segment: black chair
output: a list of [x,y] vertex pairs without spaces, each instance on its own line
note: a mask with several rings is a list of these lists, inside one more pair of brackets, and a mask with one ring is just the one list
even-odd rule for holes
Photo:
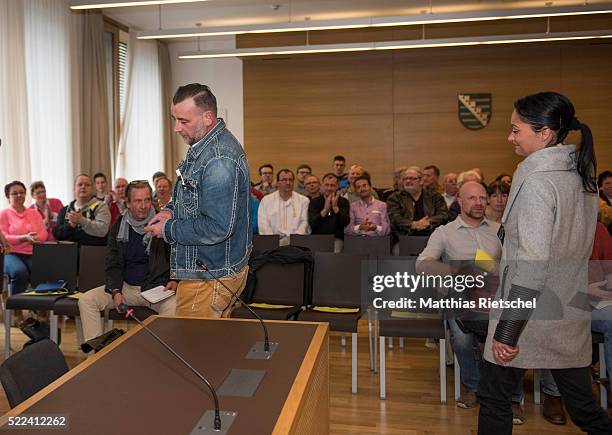
[[[74,243],[53,242],[49,243],[34,244],[33,249],[31,281],[32,288],[41,283],[61,280],[65,281],[65,288],[69,291],[76,290],[77,275],[78,245]],[[50,334],[53,341],[58,342],[58,333],[57,316],[52,312],[56,301],[65,296],[34,296],[18,294],[10,296],[7,300],[4,319],[5,323],[5,354],[7,359],[10,355],[10,328],[12,317],[12,310],[45,310],[50,311]]]
[[[446,403],[446,362],[445,327],[442,314],[438,309],[421,308],[419,302],[428,298],[437,299],[436,288],[421,287],[416,289],[411,289],[409,294],[410,299],[417,301],[416,308],[403,310],[397,313],[391,313],[387,320],[380,320],[379,324],[380,336],[379,341],[380,363],[380,399],[386,399],[385,342],[385,337],[435,338],[440,340],[439,347],[440,351],[439,362],[440,386],[440,398],[442,403]],[[390,257],[378,257],[378,274],[386,276],[406,272],[411,275],[416,275],[414,258]],[[383,294],[386,300],[398,299],[403,296],[407,296],[407,289],[399,287],[386,287]]]
[[41,340],[26,347],[5,360],[0,367],[0,380],[11,408],[15,407],[63,375],[69,370],[64,357],[58,346],[50,340]]
[[[331,331],[346,332],[351,333],[352,355],[352,384],[351,390],[354,395],[357,391],[357,338],[358,322],[365,312],[362,303],[361,287],[367,268],[362,266],[366,257],[362,255],[342,253],[337,254],[317,252],[315,258],[313,282],[312,306],[298,314],[298,320],[302,321],[323,322],[329,322]],[[325,307],[355,309],[355,312],[339,313],[319,311],[314,309],[316,307]]]
[[373,256],[386,256],[390,255],[391,245],[390,236],[372,237],[365,236],[345,235],[344,242],[343,253],[350,254],[357,254]]
[[279,235],[261,235],[257,234],[253,236],[253,249],[257,251],[265,251],[278,248],[280,239]]
[[399,238],[399,256],[406,256],[417,257],[425,248],[428,242],[429,236],[412,236],[401,235]]
[[[262,303],[272,305],[290,306],[287,308],[262,308],[250,307],[264,319],[277,320],[288,320],[294,317],[301,309],[305,302],[306,287],[305,268],[304,263],[283,264],[279,263],[268,263],[261,267],[256,273],[257,280],[252,299],[252,303]],[[232,311],[230,318],[254,318],[247,308],[240,306]]]
[[293,246],[305,247],[309,249],[313,252],[334,252],[334,234],[328,234],[303,235],[292,234],[290,237],[290,245]]

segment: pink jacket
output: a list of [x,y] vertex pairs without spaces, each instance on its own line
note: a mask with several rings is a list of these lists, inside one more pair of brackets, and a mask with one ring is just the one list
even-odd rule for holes
[[36,207],[36,204],[31,205],[30,208],[36,210],[40,214],[47,229],[48,236],[47,237],[47,241],[54,241],[55,239],[52,232],[54,227],[57,225],[57,221],[58,215],[61,210],[63,206],[62,202],[58,199],[54,198],[48,198],[47,200],[49,208],[48,222],[45,222],[44,212]]
[[0,210],[0,230],[11,245],[10,252],[15,253],[32,255],[32,243],[26,242],[20,242],[20,238],[31,232],[37,232],[37,240],[43,242],[47,240],[47,231],[44,226],[43,221],[39,213],[35,210],[27,208],[23,213],[19,213],[11,207]]

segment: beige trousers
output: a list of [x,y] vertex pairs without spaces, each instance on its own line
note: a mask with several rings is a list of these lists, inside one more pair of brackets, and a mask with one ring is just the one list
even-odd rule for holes
[[[107,308],[111,309],[115,308],[114,303],[110,294],[105,292],[104,285],[88,291],[81,296],[78,302],[83,332],[84,342],[103,334],[102,319],[99,313]],[[147,306],[161,314],[170,315],[174,315],[176,307],[176,295],[155,304],[151,304],[141,296],[141,290],[139,286],[130,285],[124,282],[122,289],[122,293],[128,306]]]
[[[234,298],[226,289],[215,280],[184,280],[179,282],[177,290],[176,313],[177,316],[201,317],[229,317],[234,306]],[[240,295],[245,288],[248,271],[248,266],[246,266],[234,277],[227,277],[221,278],[221,281],[236,294]]]

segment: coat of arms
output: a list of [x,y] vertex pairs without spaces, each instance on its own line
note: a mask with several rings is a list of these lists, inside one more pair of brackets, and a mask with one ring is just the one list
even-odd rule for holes
[[463,94],[458,94],[458,114],[460,122],[467,128],[473,130],[483,129],[490,121],[492,112],[492,97],[490,93],[467,93]]

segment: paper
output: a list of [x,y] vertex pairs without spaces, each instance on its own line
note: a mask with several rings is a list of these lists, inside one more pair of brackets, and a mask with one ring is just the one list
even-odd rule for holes
[[175,295],[174,291],[165,290],[165,286],[158,286],[151,289],[141,292],[142,297],[146,299],[149,302],[153,304],[160,302]]

